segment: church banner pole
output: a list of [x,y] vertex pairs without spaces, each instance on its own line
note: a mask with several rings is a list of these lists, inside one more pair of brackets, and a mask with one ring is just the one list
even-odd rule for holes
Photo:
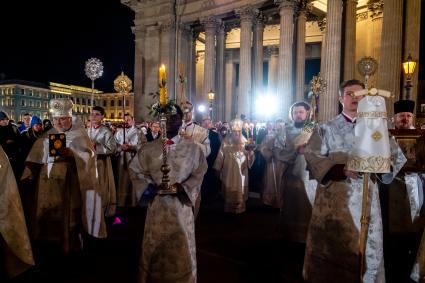
[[[132,89],[132,82],[122,71],[121,73],[114,81],[114,89],[122,96],[123,102],[123,110],[125,110],[125,97]],[[125,139],[126,139],[125,135],[126,131],[125,124],[125,114],[123,111],[123,144],[125,143]],[[124,160],[123,165],[125,169],[127,169],[126,154],[126,153],[123,154]]]
[[[96,79],[101,77],[103,73],[103,64],[99,59],[95,58],[91,58],[86,61],[85,66],[85,73],[87,77],[91,79],[92,83],[91,88],[92,86],[91,99],[91,109],[90,114],[93,109],[94,103],[94,82]],[[92,122],[90,118],[90,139],[92,135]]]
[[360,282],[363,282],[363,277],[366,270],[366,255],[367,235],[368,231],[370,214],[369,197],[369,173],[364,173],[363,178],[362,206],[362,211],[360,220],[361,224],[360,236],[359,249],[360,273]]

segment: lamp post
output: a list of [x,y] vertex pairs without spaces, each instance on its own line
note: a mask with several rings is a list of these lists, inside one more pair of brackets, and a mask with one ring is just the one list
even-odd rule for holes
[[403,70],[406,77],[406,83],[405,87],[406,91],[406,99],[410,99],[410,91],[412,87],[412,82],[411,84],[412,78],[412,76],[415,70],[416,65],[416,61],[413,61],[411,54],[409,54],[406,61],[402,63],[403,67]]
[[215,94],[211,89],[208,93],[209,107],[209,113],[211,121],[213,120],[212,114],[213,110],[213,102],[215,95]]

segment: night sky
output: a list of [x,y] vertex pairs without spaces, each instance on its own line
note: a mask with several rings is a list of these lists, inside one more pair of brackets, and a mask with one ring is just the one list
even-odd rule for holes
[[133,80],[134,58],[134,37],[131,31],[133,25],[134,13],[127,7],[121,4],[119,0],[24,1],[14,0],[12,1],[0,1],[0,79],[19,79],[45,83],[50,81],[91,87],[91,80],[85,76],[84,68],[86,60],[92,57],[96,57],[102,61],[104,66],[104,75],[95,81],[95,88],[109,92],[113,91],[113,80],[123,71]]

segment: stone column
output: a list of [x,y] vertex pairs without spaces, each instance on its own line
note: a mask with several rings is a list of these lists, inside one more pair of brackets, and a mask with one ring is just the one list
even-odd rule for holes
[[190,57],[191,55],[190,50],[192,42],[192,30],[187,26],[182,24],[179,26],[178,37],[178,57],[176,71],[177,69],[176,78],[177,78],[176,85],[176,103],[180,104],[188,99],[188,89],[189,91],[188,79],[191,62]]
[[235,96],[234,92],[235,88],[236,77],[235,66],[233,61],[232,50],[231,52],[230,50],[225,52],[225,71],[226,75],[225,80],[225,106],[224,121],[229,122],[233,119],[235,118],[233,108],[232,106],[235,104],[234,98]]
[[[421,5],[421,1],[410,0],[406,0],[406,17],[405,15],[406,22],[405,26],[404,55],[402,59],[404,62],[411,53],[412,58],[418,63],[420,54],[419,44],[420,40],[420,23]],[[413,87],[410,91],[410,99],[416,101],[416,107],[418,107],[417,103],[418,93],[418,76],[419,70],[418,64],[412,78],[412,83]],[[404,85],[406,84],[405,77],[404,78]]]
[[278,97],[280,104],[277,112],[287,119],[290,106],[293,100],[293,56],[294,24],[294,14],[295,2],[291,0],[275,0],[275,4],[279,4],[280,24],[279,58],[278,69],[278,88],[277,86]]
[[253,21],[255,14],[259,12],[250,7],[245,7],[235,11],[240,18],[241,29],[240,38],[240,54],[239,77],[239,84],[238,107],[237,114],[244,114],[247,116],[251,117],[252,93],[252,60],[251,62],[252,54],[252,48],[251,44],[252,38],[252,31]]
[[159,25],[157,26],[153,26],[147,27],[146,35],[146,39],[144,43],[144,50],[148,51],[150,52],[145,52],[144,56],[145,64],[144,62],[145,69],[144,96],[144,104],[140,109],[138,104],[135,105],[135,113],[138,113],[140,110],[144,119],[149,119],[148,112],[149,112],[146,107],[157,101],[152,100],[152,96],[145,94],[152,93],[158,91],[158,73],[160,62],[160,44],[161,40],[160,27]]
[[271,45],[273,46],[268,46],[268,53],[270,56],[268,67],[269,68],[268,73],[268,92],[273,95],[277,95],[277,76],[278,72],[279,54],[279,46],[275,45]]
[[341,44],[342,6],[342,0],[329,0],[327,3],[327,15],[326,38],[324,57],[324,72],[322,75],[327,84],[326,92],[319,98],[319,119],[322,123],[328,121],[338,114],[338,92],[340,81]]
[[305,74],[305,49],[306,27],[306,11],[302,9],[299,13],[297,20],[297,36],[296,59],[296,101],[305,100],[304,96]]
[[[383,10],[384,0],[376,0],[368,2],[368,7],[370,14],[371,19],[372,17],[372,36],[371,40],[372,44],[372,57],[378,61],[378,67],[381,63],[381,40],[382,30],[383,14]],[[378,71],[369,78],[369,87],[377,87],[377,77]]]
[[[400,96],[400,78],[402,70],[401,66],[402,60],[401,56],[402,46],[402,36],[403,14],[403,0],[385,0],[384,13],[381,49],[381,63],[379,66],[378,83],[378,87],[390,91],[395,97],[395,101],[399,100]],[[393,113],[393,102],[387,102],[387,111],[391,117]]]
[[255,63],[254,68],[255,72],[254,73],[255,83],[254,92],[254,96],[262,95],[264,91],[263,88],[263,66],[264,60],[263,39],[265,24],[264,22],[265,20],[264,16],[260,14],[256,19],[255,30],[255,41],[254,45]]
[[327,19],[325,18],[321,19],[323,20],[318,21],[318,25],[320,30],[321,30],[322,35],[321,50],[321,58],[320,73],[322,77],[325,72],[325,63],[324,56],[325,58],[325,53],[326,47],[325,49],[326,37],[326,25]]
[[175,37],[175,22],[173,18],[169,20],[161,23],[160,30],[161,28],[161,36],[160,51],[161,49],[160,58],[160,64],[164,64],[166,66],[167,86],[167,94],[170,99],[175,99],[175,93],[174,91],[175,87],[175,72],[176,68],[175,63],[175,54],[176,50]]
[[140,110],[145,108],[145,100],[144,98],[145,94],[143,90],[143,85],[144,69],[143,65],[144,49],[144,45],[146,38],[146,31],[145,27],[141,26],[137,26],[132,29],[135,36],[135,56],[134,75],[134,79],[133,83],[134,87],[134,102],[135,106],[133,111],[135,119],[138,121],[142,120],[145,113]]
[[215,121],[224,120],[225,104],[225,54],[226,32],[226,28],[223,22],[218,28],[217,39],[217,57],[216,61],[217,63],[217,88],[215,91],[215,98],[213,112],[213,117]]
[[356,22],[357,6],[358,0],[345,0],[345,31],[344,36],[345,34],[344,43],[344,80],[354,79],[355,75],[355,69],[356,61],[355,63],[356,43]]
[[196,45],[196,41],[199,35],[199,33],[192,30],[191,33],[190,38],[189,49],[188,54],[189,52],[189,62],[187,82],[187,87],[188,91],[186,95],[190,102],[191,101],[196,97]]
[[217,24],[218,23],[216,18],[211,16],[212,17],[207,17],[201,20],[201,22],[205,28],[205,52],[204,75],[204,80],[203,93],[197,95],[200,97],[206,97],[208,92],[211,90],[215,92],[216,90],[215,82],[216,64],[215,43],[215,39]]

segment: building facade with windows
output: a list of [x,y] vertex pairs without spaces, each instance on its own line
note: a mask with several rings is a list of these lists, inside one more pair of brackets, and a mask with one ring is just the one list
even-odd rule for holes
[[[84,122],[88,120],[91,107],[92,92],[91,88],[74,85],[70,85],[50,82],[49,85],[35,82],[19,80],[6,80],[0,82],[0,110],[5,112],[11,120],[21,121],[25,113],[38,116],[42,119],[47,119],[51,118],[49,110],[49,100],[55,98],[70,98],[74,103],[73,114],[78,117]],[[123,107],[123,99],[121,95],[117,93],[105,93],[94,88],[93,95],[94,99],[93,104],[105,107],[105,117],[107,121],[117,122],[122,120],[123,113],[129,113],[133,115],[133,93],[130,93],[125,99],[125,107]]]
[[3,111],[8,115],[10,119],[17,121],[21,121],[25,113],[30,113],[31,115],[35,115],[43,119],[49,118],[49,103],[48,103],[52,96],[52,92],[47,85],[40,83],[25,81],[16,80],[12,81],[0,81],[0,110]]

